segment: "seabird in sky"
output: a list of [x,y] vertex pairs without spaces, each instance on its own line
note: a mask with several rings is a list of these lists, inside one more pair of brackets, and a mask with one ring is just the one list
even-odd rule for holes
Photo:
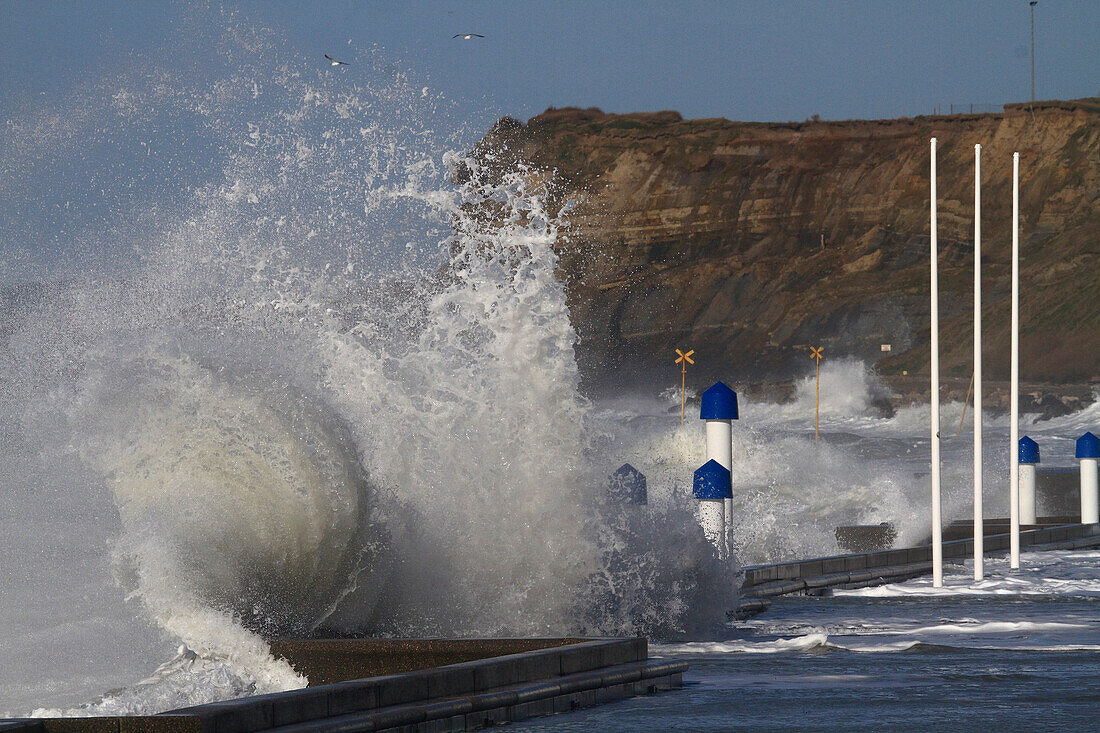
[[464,33],[460,33],[453,36],[453,38],[462,38],[468,40],[474,38],[484,38],[484,36],[480,34],[472,33],[462,34]]
[[339,61],[333,58],[327,54],[323,56],[330,61],[330,65],[333,66],[345,65],[349,65],[347,62]]

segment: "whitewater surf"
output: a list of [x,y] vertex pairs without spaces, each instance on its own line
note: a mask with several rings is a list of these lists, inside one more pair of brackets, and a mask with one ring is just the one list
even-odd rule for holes
[[[63,254],[48,268],[14,262],[6,276],[28,284],[12,291],[0,354],[4,579],[0,710],[11,715],[146,714],[202,702],[303,686],[307,681],[268,652],[265,637],[319,633],[438,636],[651,633],[676,636],[720,623],[735,597],[735,568],[715,561],[692,519],[690,494],[670,486],[643,516],[606,500],[608,463],[589,424],[593,406],[578,393],[574,341],[553,251],[564,221],[546,210],[547,179],[523,168],[485,176],[463,129],[450,127],[445,105],[380,56],[360,82],[325,75],[304,59],[284,57],[250,29],[236,28],[214,42],[229,56],[247,50],[250,61],[196,71],[150,67],[101,79],[97,88],[14,120],[4,153],[5,192],[30,214],[61,199],[74,212]],[[42,187],[60,176],[69,181],[55,194]]]

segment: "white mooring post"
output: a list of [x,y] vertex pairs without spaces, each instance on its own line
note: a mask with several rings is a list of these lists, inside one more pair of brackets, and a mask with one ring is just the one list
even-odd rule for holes
[[930,358],[931,389],[930,394],[931,416],[932,545],[933,587],[942,587],[943,573],[940,468],[940,432],[939,403],[940,399],[938,297],[938,257],[936,153],[937,139],[933,137],[930,142],[931,150],[930,191],[930,279],[931,303],[930,319],[931,329]]
[[1011,297],[1010,413],[1009,467],[1010,471],[1010,568],[1017,570],[1020,566],[1020,512],[1019,489],[1019,462],[1011,460],[1013,449],[1019,445],[1019,254],[1019,152],[1014,152],[1013,157],[1012,234]]
[[695,471],[693,479],[693,493],[698,502],[697,517],[706,537],[716,549],[720,558],[724,559],[728,557],[727,536],[725,514],[725,500],[732,497],[731,471],[712,459]]
[[[701,406],[700,419],[706,420],[706,456],[708,460],[713,459],[730,471],[732,476],[732,420],[738,419],[738,406],[736,392],[719,380],[701,395]],[[726,500],[724,510],[727,529],[732,523],[732,492]]]
[[1040,452],[1038,444],[1027,435],[1018,440],[1019,512],[1019,524],[1032,525],[1036,524],[1036,466],[1040,461]]
[[1098,477],[1098,459],[1100,459],[1100,438],[1090,432],[1086,432],[1076,440],[1076,456],[1080,462],[1080,490],[1081,524],[1090,524],[1100,522],[1100,477]]
[[977,143],[974,147],[975,155],[975,173],[974,196],[975,203],[974,222],[974,247],[975,251],[974,270],[974,438],[974,505],[973,509],[974,535],[974,580],[982,580],[984,573],[983,561],[984,555],[984,515],[982,501],[982,364],[981,341],[981,174],[980,169],[981,145]]

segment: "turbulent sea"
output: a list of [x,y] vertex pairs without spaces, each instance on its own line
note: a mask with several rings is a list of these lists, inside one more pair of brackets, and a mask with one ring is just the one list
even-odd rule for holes
[[[521,169],[490,176],[464,154],[474,141],[437,95],[374,51],[359,55],[357,77],[282,56],[262,33],[233,27],[214,40],[222,66],[183,71],[144,64],[63,101],[30,104],[10,121],[0,151],[5,293],[0,350],[0,716],[144,713],[304,686],[308,681],[270,653],[264,638],[329,632],[419,636],[647,634],[660,652],[694,660],[692,691],[629,703],[622,714],[700,715],[698,728],[734,713],[739,688],[765,701],[816,689],[840,701],[902,688],[934,667],[947,680],[1005,676],[1005,691],[1023,689],[1058,664],[1081,665],[1082,687],[1095,685],[1097,630],[1090,618],[1100,574],[1095,554],[1030,558],[1028,576],[930,597],[915,585],[826,599],[789,599],[755,622],[729,625],[724,612],[736,605],[737,565],[833,553],[837,524],[895,522],[902,545],[927,537],[927,407],[912,407],[884,417],[873,406],[884,387],[863,364],[839,360],[822,365],[822,442],[813,443],[813,384],[806,378],[789,404],[743,402],[734,434],[734,563],[718,562],[692,517],[691,472],[705,460],[702,423],[680,424],[675,365],[647,391],[608,401],[583,397],[554,245],[569,233],[567,215],[548,213],[545,176]],[[1051,462],[1069,464],[1072,438],[1098,423],[1096,404],[1079,414],[1026,426]],[[1004,515],[1008,425],[987,415],[988,515]],[[968,439],[945,445],[945,517],[969,515]],[[650,503],[644,508],[617,506],[607,495],[607,475],[627,461],[648,475]],[[952,432],[962,407],[944,409],[944,434]]]
[[578,713],[519,724],[516,729],[528,731],[646,730],[723,731],[922,731],[938,729],[976,731],[1095,731],[1100,693],[1100,550],[1024,554],[1022,571],[1009,573],[1006,560],[986,560],[986,580],[974,584],[970,565],[948,568],[943,589],[932,589],[930,578],[856,591],[839,591],[830,598],[780,598],[764,616],[731,625],[721,640],[651,645],[651,653],[690,661],[683,692],[629,700]]

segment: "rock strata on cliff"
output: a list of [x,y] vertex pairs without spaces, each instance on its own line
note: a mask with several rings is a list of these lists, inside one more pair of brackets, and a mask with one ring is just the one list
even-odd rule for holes
[[475,151],[501,167],[520,160],[554,180],[554,207],[572,202],[571,225],[559,248],[572,316],[579,335],[578,355],[588,384],[624,384],[672,371],[673,348],[696,348],[698,384],[718,377],[734,381],[790,376],[809,369],[808,345],[824,345],[826,357],[853,356],[876,362],[884,375],[925,372],[928,352],[929,138],[938,137],[942,362],[948,375],[970,376],[973,241],[973,145],[982,143],[985,363],[993,378],[1007,378],[1012,152],[1021,153],[1022,365],[1024,380],[1078,382],[1100,379],[1100,99],[1009,106],[1004,113],[889,120],[777,124],[741,123],[720,119],[682,120],[676,112],[613,115],[594,110],[551,110],[524,123],[502,119]]

